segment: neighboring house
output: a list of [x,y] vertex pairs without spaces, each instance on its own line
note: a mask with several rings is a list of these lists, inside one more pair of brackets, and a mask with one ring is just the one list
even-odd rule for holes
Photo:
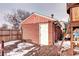
[[22,31],[23,39],[28,40],[30,40],[34,42],[35,43],[43,45],[54,45],[52,44],[56,41],[54,40],[60,39],[62,32],[60,27],[61,27],[59,23],[56,21],[55,20],[55,19],[41,15],[37,14],[38,13],[33,13],[32,15],[27,18],[23,21],[21,23]]

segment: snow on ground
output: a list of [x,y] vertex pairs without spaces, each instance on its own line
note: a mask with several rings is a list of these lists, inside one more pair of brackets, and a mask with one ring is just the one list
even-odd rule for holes
[[[16,52],[15,50],[14,52],[14,50],[9,53],[6,54],[6,56],[23,56],[23,55],[28,53],[30,51],[36,47],[34,47],[28,50],[20,50]],[[16,49],[17,49],[17,48],[16,47]]]
[[33,44],[27,43],[19,43],[17,47],[19,48],[23,48],[31,46],[33,46]]
[[16,44],[14,43],[21,41],[19,40],[16,40],[14,41],[5,42],[4,45],[5,46],[11,45]]
[[26,50],[24,49],[32,46],[34,45],[29,43],[23,42],[23,43],[20,43],[16,46],[18,47],[14,49],[10,52],[5,54],[7,56],[22,56],[30,51],[36,47],[32,47],[31,49]]
[[[70,48],[70,41],[64,41],[62,45],[62,47],[66,48],[64,49]],[[57,41],[59,42],[54,45],[60,46],[62,42],[63,41]]]
[[69,48],[70,48],[70,41],[64,41],[64,44],[63,42],[62,47]]

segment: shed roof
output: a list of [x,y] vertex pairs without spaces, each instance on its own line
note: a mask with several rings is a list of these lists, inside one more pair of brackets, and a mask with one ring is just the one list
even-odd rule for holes
[[21,24],[29,24],[38,23],[42,23],[52,21],[56,21],[52,18],[41,15],[37,14],[38,13],[34,13],[31,15],[23,21],[22,20]]

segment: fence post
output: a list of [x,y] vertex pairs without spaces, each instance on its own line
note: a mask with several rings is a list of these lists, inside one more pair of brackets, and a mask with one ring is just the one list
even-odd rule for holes
[[3,35],[3,30],[1,30],[2,35],[1,42],[1,55],[4,56],[4,46]]
[[1,55],[4,56],[4,41],[2,39],[1,43],[1,47],[2,51],[1,49]]

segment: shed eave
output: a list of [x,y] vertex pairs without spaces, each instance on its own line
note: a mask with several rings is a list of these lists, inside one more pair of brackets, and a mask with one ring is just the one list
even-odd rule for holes
[[51,22],[55,21],[55,19],[45,16],[37,14],[38,13],[34,13],[28,17],[20,23],[21,25],[24,24],[25,21],[29,19],[27,18],[29,18],[34,15],[41,17],[48,18],[46,19],[45,20],[49,19],[47,20],[49,21],[53,21]]

